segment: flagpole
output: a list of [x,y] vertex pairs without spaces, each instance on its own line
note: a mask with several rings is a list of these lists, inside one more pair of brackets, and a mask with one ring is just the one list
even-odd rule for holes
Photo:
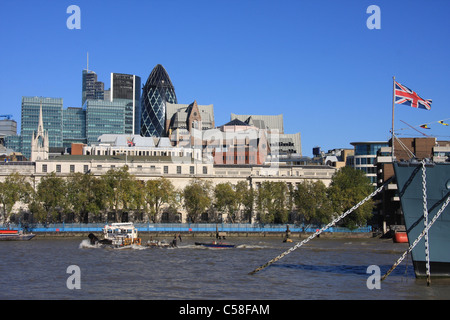
[[395,99],[395,76],[393,76],[393,90],[392,107],[392,136],[391,140],[392,146],[392,161],[394,161],[394,117]]

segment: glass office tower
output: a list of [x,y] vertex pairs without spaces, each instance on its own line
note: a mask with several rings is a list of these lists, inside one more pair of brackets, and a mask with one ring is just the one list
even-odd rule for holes
[[119,101],[124,103],[126,108],[125,123],[126,128],[125,129],[126,133],[140,134],[141,106],[141,80],[139,76],[129,74],[111,73],[111,78],[110,101]]
[[141,135],[145,137],[153,136],[160,137],[164,135],[165,129],[165,116],[166,112],[165,107],[166,102],[177,104],[177,99],[175,94],[175,90],[166,71],[162,65],[158,64],[152,71],[149,76],[146,83],[143,88],[141,104]]
[[22,97],[21,131],[22,147],[22,153],[26,158],[30,158],[31,152],[31,143],[33,132],[37,131],[39,122],[40,107],[42,103],[42,113],[44,126],[44,130],[48,131],[49,141],[49,147],[60,148],[63,146],[63,126],[62,122],[63,110],[63,98],[31,97]]
[[84,105],[85,101],[89,99],[97,99],[104,100],[104,83],[97,81],[97,75],[94,71],[88,70],[82,70],[82,105]]
[[125,131],[125,108],[123,102],[113,102],[101,100],[87,100],[85,105],[86,107],[86,135],[88,144],[97,143],[98,137],[104,134],[120,134],[131,133]]
[[87,144],[86,133],[86,111],[81,108],[69,107],[63,111],[63,146],[66,148],[70,148],[72,143],[80,143]]

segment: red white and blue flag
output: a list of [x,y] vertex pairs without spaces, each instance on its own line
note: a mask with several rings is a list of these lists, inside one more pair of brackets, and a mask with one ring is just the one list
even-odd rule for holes
[[395,99],[395,103],[410,106],[414,108],[419,108],[423,109],[430,110],[431,108],[432,99],[424,99],[419,96],[416,92],[401,84],[395,81],[395,93],[394,91]]

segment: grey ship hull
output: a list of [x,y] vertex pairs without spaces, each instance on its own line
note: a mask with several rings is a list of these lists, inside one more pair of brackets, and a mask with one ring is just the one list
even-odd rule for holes
[[[404,216],[409,245],[411,245],[417,239],[424,229],[423,198],[422,175],[422,164],[418,163],[414,164],[410,163],[394,163],[394,168],[397,181],[398,189]],[[430,275],[433,277],[450,277],[450,205],[448,205],[429,230],[428,234],[429,242],[430,264]],[[434,163],[436,164],[426,165],[426,186],[428,218],[429,223],[437,213],[450,194],[450,163]],[[416,277],[426,277],[425,237],[423,237],[411,252]]]

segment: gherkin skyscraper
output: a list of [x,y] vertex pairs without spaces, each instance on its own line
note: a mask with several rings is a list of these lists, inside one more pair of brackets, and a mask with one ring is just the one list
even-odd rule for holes
[[165,129],[166,102],[177,104],[177,100],[174,88],[166,71],[162,65],[158,64],[154,68],[150,74],[143,88],[141,103],[141,135],[146,137],[153,136],[160,137],[164,135]]

